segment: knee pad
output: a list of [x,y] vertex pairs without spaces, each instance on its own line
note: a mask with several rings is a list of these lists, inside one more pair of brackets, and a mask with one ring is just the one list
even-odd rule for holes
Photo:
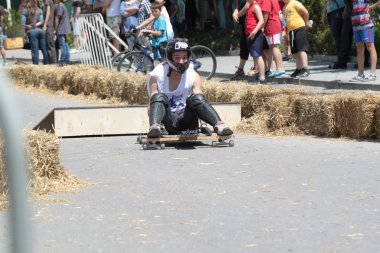
[[169,103],[169,100],[166,94],[162,93],[158,92],[160,93],[157,93],[153,95],[152,96],[150,100],[150,104],[152,105],[154,103],[161,103],[165,105],[165,107],[168,107]]
[[193,110],[200,106],[204,105],[208,102],[203,94],[193,94],[187,98],[187,105]]

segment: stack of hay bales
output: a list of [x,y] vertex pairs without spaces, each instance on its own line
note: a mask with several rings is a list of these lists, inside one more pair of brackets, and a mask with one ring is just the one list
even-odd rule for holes
[[[55,135],[41,131],[25,130],[26,142],[26,150],[29,160],[29,170],[30,180],[28,184],[32,195],[37,196],[44,194],[62,192],[73,191],[85,184],[76,177],[68,174],[65,168],[61,165],[60,160],[59,142],[57,137]],[[6,197],[8,192],[7,179],[5,168],[5,158],[6,150],[0,133],[0,210],[5,209],[7,205]]]
[[[307,134],[325,137],[342,137],[372,139],[380,139],[380,97],[378,93],[361,92],[326,94],[320,94],[296,88],[274,88],[268,85],[252,85],[242,82],[218,83],[206,80],[201,88],[210,102],[241,102],[241,115],[243,119],[236,129],[241,132],[259,134]],[[85,65],[69,66],[65,67],[24,65],[9,68],[9,72],[16,83],[23,86],[42,86],[55,90],[60,89],[72,94],[96,95],[100,99],[114,99],[129,104],[146,104],[147,100],[146,82],[148,78],[131,73],[122,73]]]

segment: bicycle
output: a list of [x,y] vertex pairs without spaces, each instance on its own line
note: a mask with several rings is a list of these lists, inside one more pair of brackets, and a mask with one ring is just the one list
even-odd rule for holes
[[[133,37],[134,44],[131,51],[124,51],[116,55],[115,56],[112,61],[112,65],[115,66],[117,65],[117,70],[121,72],[127,72],[131,71],[138,72],[146,74],[153,70],[155,66],[155,62],[153,56],[152,49],[146,38],[138,39],[139,37],[136,33],[130,32],[126,34],[126,38],[130,40],[132,35]],[[199,73],[199,75],[207,80],[209,80],[214,76],[216,71],[217,65],[216,57],[212,50],[205,46],[201,45],[196,45],[192,47],[191,46],[190,67]]]

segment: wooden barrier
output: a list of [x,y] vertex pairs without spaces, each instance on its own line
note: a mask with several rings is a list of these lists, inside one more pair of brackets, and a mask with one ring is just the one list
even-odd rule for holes
[[[54,133],[58,137],[98,136],[115,135],[125,135],[146,133],[149,127],[149,122],[146,105],[136,106],[83,107],[63,108],[53,109],[44,119],[33,128],[35,130],[39,129]],[[214,103],[213,106],[220,116],[223,121],[231,127],[235,127],[241,120],[241,105],[238,103]]]

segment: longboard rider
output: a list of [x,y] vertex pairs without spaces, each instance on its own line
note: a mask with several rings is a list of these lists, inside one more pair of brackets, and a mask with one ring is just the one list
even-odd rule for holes
[[233,134],[233,131],[222,122],[218,114],[208,102],[202,93],[201,86],[201,79],[197,72],[189,68],[191,51],[187,39],[182,39],[178,38],[169,41],[166,49],[167,61],[161,63],[155,67],[148,77],[148,93],[149,97],[148,106],[148,111],[150,127],[148,134],[148,138],[158,138],[162,137],[163,125],[169,134],[177,134],[181,131],[192,130],[197,130],[199,126],[199,118],[214,127],[215,133],[219,136],[227,136]]

